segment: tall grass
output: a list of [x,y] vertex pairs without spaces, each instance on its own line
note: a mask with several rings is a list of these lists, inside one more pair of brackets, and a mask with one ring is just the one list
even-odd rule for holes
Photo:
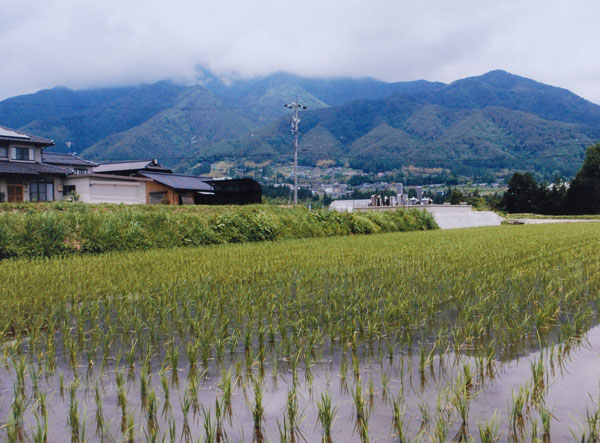
[[298,238],[336,236],[433,229],[437,227],[431,215],[421,210],[400,210],[381,213],[343,214],[321,210],[310,211],[305,208],[284,208],[261,205],[238,207],[195,207],[177,208],[158,206],[92,205],[58,203],[54,204],[14,204],[2,203],[0,207],[0,258],[29,257],[46,257],[75,254],[206,245],[226,243],[253,242]]

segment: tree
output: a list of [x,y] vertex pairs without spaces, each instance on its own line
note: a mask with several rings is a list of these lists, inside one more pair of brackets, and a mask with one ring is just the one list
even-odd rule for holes
[[504,194],[499,206],[502,209],[510,213],[533,212],[538,212],[540,207],[540,201],[543,200],[543,190],[538,185],[531,172],[520,173],[516,171],[508,182],[508,189]]
[[449,198],[449,202],[453,205],[457,205],[464,201],[464,195],[461,191],[454,189],[451,193]]
[[566,208],[569,213],[574,214],[595,214],[600,213],[600,142],[588,148],[586,154],[583,165],[572,182],[567,192],[566,201]]

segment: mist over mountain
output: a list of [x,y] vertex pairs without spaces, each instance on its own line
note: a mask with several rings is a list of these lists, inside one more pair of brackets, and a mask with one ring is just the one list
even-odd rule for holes
[[195,165],[224,159],[241,163],[246,161],[278,163],[289,162],[292,157],[289,111],[283,105],[299,98],[309,109],[301,114],[300,163],[313,166],[323,161],[374,171],[412,165],[428,167],[441,166],[467,175],[472,168],[504,169],[532,169],[570,175],[579,168],[585,147],[600,139],[600,107],[564,89],[546,85],[502,71],[492,71],[481,76],[467,78],[447,84],[423,81],[389,83],[369,78],[361,79],[340,78],[326,79],[305,78],[283,73],[226,83],[207,72],[198,85],[186,86],[165,82],[133,87],[107,88],[76,91],[61,87],[0,101],[0,124],[54,139],[57,145],[51,150],[66,151],[65,142],[72,142],[71,150],[95,161],[158,157],[163,163],[193,172]]

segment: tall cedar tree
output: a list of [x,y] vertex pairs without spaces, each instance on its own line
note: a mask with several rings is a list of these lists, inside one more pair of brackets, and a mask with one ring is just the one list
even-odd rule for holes
[[543,200],[543,189],[537,183],[531,172],[519,173],[521,172],[515,172],[509,181],[507,190],[504,194],[499,206],[507,212],[511,213],[534,212],[538,212],[540,200]]
[[567,194],[566,203],[566,208],[569,213],[574,214],[596,214],[600,213],[600,142],[588,148],[586,154],[583,165],[572,182]]

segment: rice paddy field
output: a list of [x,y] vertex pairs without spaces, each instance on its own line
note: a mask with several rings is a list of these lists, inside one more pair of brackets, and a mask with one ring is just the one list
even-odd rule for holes
[[153,250],[58,258],[4,260],[0,264],[0,440],[12,442],[107,441],[213,442],[228,441],[336,442],[397,441],[598,441],[600,430],[600,329],[597,325],[600,300],[600,225],[593,223],[555,225],[507,226],[447,231],[433,231]]

